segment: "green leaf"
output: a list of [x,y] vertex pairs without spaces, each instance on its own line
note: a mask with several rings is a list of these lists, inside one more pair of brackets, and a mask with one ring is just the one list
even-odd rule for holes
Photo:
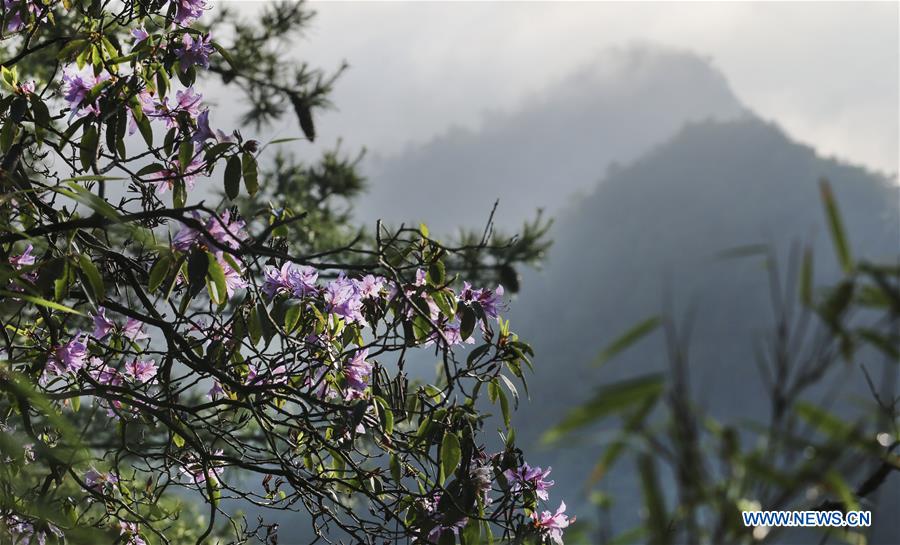
[[79,145],[81,163],[84,170],[88,170],[96,159],[98,143],[98,135],[96,127],[93,125],[86,125],[82,138]]
[[661,322],[659,317],[654,316],[645,320],[634,326],[612,342],[595,358],[593,364],[599,366],[605,363],[615,356],[629,347],[637,341],[651,332],[659,326]]
[[255,195],[259,188],[258,181],[258,168],[256,159],[249,153],[244,153],[242,157],[242,173],[245,187],[249,195],[251,196]]
[[820,192],[822,201],[824,206],[829,229],[838,260],[845,274],[852,273],[854,266],[839,210],[830,185],[827,180],[823,179],[820,182]]
[[393,433],[394,423],[394,415],[390,406],[386,400],[379,396],[374,397],[381,408],[384,418],[384,433],[389,436]]
[[262,336],[262,326],[256,309],[255,307],[250,310],[247,322],[249,336],[251,341],[254,346],[258,343]]
[[173,187],[173,205],[177,208],[185,207],[187,196],[186,184],[183,178],[179,177],[174,180]]
[[207,251],[208,262],[207,276],[209,281],[208,290],[211,298],[216,304],[221,305],[227,301],[226,281],[224,271],[215,256]]
[[459,307],[462,313],[460,325],[460,334],[462,339],[468,339],[472,334],[475,328],[477,321],[475,313],[469,305],[464,304]]
[[68,182],[69,189],[55,188],[55,191],[89,207],[99,214],[117,223],[121,222],[121,218],[116,210],[106,200],[102,199],[85,188],[73,182]]
[[511,416],[509,404],[506,394],[503,389],[498,386],[496,389],[496,394],[500,401],[501,411],[505,426],[508,430],[511,420]]
[[84,313],[64,305],[35,296],[21,293],[14,293],[4,290],[0,290],[0,295],[9,298],[22,300],[48,308],[78,315],[84,316]]
[[568,413],[562,422],[549,430],[542,437],[543,443],[552,443],[559,440],[571,432],[580,428],[600,421],[606,417],[620,412],[633,406],[654,401],[660,396],[664,388],[664,382],[661,376],[654,374],[619,382],[599,388],[591,400]]
[[2,131],[0,131],[0,152],[6,153],[11,147],[17,131],[17,124],[11,121],[7,121],[3,126]]
[[82,271],[87,278],[89,284],[94,294],[96,302],[101,302],[105,297],[105,289],[103,279],[98,269],[90,259],[88,256],[83,253],[79,255],[79,265]]
[[395,453],[391,453],[389,463],[391,475],[394,480],[398,485],[401,483],[402,473],[402,469],[398,458]]
[[648,454],[641,454],[637,463],[640,475],[647,521],[643,524],[648,528],[653,538],[648,542],[653,543],[669,543],[671,534],[668,518],[666,514],[665,502],[658,479],[655,462],[652,456]]
[[193,143],[189,141],[180,142],[179,149],[178,160],[182,172],[187,172],[188,167],[190,164],[193,157],[194,149]]
[[813,266],[812,251],[807,247],[804,252],[800,275],[799,287],[800,299],[803,304],[811,307],[813,299]]
[[164,254],[158,259],[151,269],[149,274],[148,289],[151,293],[157,290],[168,275],[172,265],[172,256],[168,254]]
[[185,444],[185,440],[178,434],[177,433],[173,433],[172,440],[176,447],[181,448],[183,448]]
[[235,154],[227,160],[224,176],[224,183],[226,195],[232,200],[236,199],[238,197],[240,189],[240,183],[242,172],[242,167],[241,158]]
[[436,261],[431,263],[426,275],[426,279],[431,286],[442,286],[446,279],[445,267],[442,261]]
[[284,315],[284,328],[285,332],[289,333],[293,331],[299,321],[302,309],[301,304],[289,304]]
[[442,473],[446,478],[453,474],[460,462],[461,458],[461,449],[459,439],[454,433],[447,431],[444,435],[441,446],[440,452]]
[[811,403],[804,401],[800,401],[796,403],[795,410],[796,414],[815,428],[832,438],[842,441],[847,439],[847,437],[853,433],[853,427],[846,422]]

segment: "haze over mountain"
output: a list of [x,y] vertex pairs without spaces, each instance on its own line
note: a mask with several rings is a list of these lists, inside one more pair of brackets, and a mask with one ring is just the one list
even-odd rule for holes
[[489,114],[480,130],[454,128],[393,158],[372,161],[369,167],[370,194],[359,205],[359,216],[370,224],[376,219],[427,221],[433,231],[447,232],[463,225],[473,226],[484,225],[494,199],[501,199],[495,223],[502,228],[516,228],[540,207],[553,215],[579,191],[588,191],[611,163],[631,161],[646,150],[670,137],[687,121],[711,118],[728,119],[740,116],[744,111],[720,73],[697,55],[644,45],[610,50],[548,92],[536,97],[519,111]]
[[[783,275],[790,243],[810,243],[814,253],[817,285],[829,285],[839,275],[819,199],[818,179],[831,179],[855,256],[896,258],[900,229],[898,186],[879,174],[817,156],[813,149],[791,141],[778,127],[750,117],[736,121],[694,123],[632,164],[607,175],[592,194],[562,211],[553,232],[555,242],[543,271],[525,274],[522,296],[512,304],[509,318],[523,337],[532,342],[537,354],[529,404],[524,402],[515,416],[520,443],[534,446],[542,432],[559,421],[573,405],[587,398],[598,384],[667,369],[666,347],[660,334],[640,344],[598,370],[589,364],[603,346],[640,320],[660,313],[669,296],[677,317],[690,307],[695,309],[690,347],[693,390],[699,403],[717,417],[733,422],[745,420],[767,421],[769,404],[754,357],[763,332],[770,330],[773,316],[763,258],[722,259],[721,252],[744,244],[774,243]],[[597,460],[604,435],[601,429],[561,448],[534,452],[540,463],[554,466],[554,477],[568,499],[583,494],[582,484]],[[634,469],[625,464],[607,482],[618,501],[613,511],[619,532],[637,523],[638,484],[630,478]],[[828,383],[841,385],[831,402],[847,416],[861,414],[850,399],[870,399],[859,366],[849,366],[830,377]],[[863,359],[874,377],[896,376],[896,362]],[[900,542],[900,525],[882,524],[875,542]]]

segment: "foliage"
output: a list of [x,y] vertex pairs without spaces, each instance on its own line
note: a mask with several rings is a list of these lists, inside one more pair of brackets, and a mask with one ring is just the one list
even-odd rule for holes
[[[831,412],[827,405],[811,402],[808,395],[833,367],[854,366],[861,356],[883,358],[895,374],[900,360],[897,324],[900,317],[900,269],[896,264],[878,265],[864,261],[854,262],[829,183],[820,184],[827,223],[843,277],[837,285],[816,291],[811,250],[793,250],[786,278],[782,279],[775,258],[765,247],[741,248],[734,254],[765,255],[776,322],[760,344],[758,366],[769,393],[769,421],[734,424],[716,421],[698,406],[691,388],[686,339],[670,316],[653,317],[628,330],[599,355],[601,364],[661,327],[668,341],[670,366],[668,376],[647,376],[605,386],[586,404],[572,411],[564,420],[544,435],[547,442],[557,442],[606,418],[619,417],[623,425],[601,455],[589,479],[590,486],[599,486],[618,460],[633,458],[642,484],[644,523],[614,539],[600,527],[593,538],[594,542],[741,543],[773,541],[783,534],[784,528],[745,527],[740,512],[759,510],[863,510],[892,471],[899,470],[900,418],[894,393],[880,391],[863,364],[857,368],[867,379],[872,399],[861,419],[852,422]],[[846,542],[865,542],[858,530],[832,528],[819,530]],[[598,490],[594,497],[602,512],[613,499]]]
[[[62,1],[9,0],[3,4],[2,49],[0,234],[3,338],[0,448],[6,462],[0,470],[1,537],[16,543],[277,543],[277,525],[233,516],[226,504],[306,513],[318,537],[362,543],[407,542],[559,542],[570,521],[563,505],[551,512],[545,471],[526,465],[509,424],[510,399],[531,363],[532,352],[500,315],[506,309],[505,288],[474,288],[457,273],[474,282],[502,281],[512,292],[519,287],[515,266],[536,261],[546,247],[546,224],[539,219],[512,241],[485,230],[444,246],[425,227],[388,229],[379,224],[372,234],[349,226],[348,205],[364,187],[353,162],[334,151],[311,167],[277,155],[271,168],[260,168],[267,145],[210,127],[214,117],[194,85],[206,73],[242,90],[249,108],[245,121],[262,126],[286,113],[296,115],[305,139],[315,139],[314,113],[325,104],[335,77],[286,61],[282,51],[312,15],[301,3],[268,4],[256,22],[223,10],[198,24],[207,7],[203,0]],[[481,445],[484,420],[477,401],[483,390],[504,415],[504,450],[488,454]],[[412,383],[403,371],[408,352],[429,349],[441,360],[442,372],[434,384]],[[218,183],[225,196],[216,206],[194,198],[193,191]],[[202,499],[195,511],[183,497]]]

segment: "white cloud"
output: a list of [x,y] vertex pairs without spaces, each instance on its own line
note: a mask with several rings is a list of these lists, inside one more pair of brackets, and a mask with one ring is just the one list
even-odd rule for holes
[[[897,3],[854,3],[510,3],[312,2],[319,14],[295,54],[315,65],[333,69],[345,59],[352,64],[333,97],[339,109],[321,120],[322,141],[330,145],[340,136],[352,147],[366,146],[376,153],[392,153],[411,142],[424,140],[454,125],[475,126],[483,120],[485,111],[510,110],[592,60],[609,47],[644,41],[692,51],[708,57],[725,74],[739,98],[763,117],[779,122],[792,136],[824,152],[888,172],[898,171],[898,107],[900,50]],[[251,12],[260,6],[247,3],[240,8]]]

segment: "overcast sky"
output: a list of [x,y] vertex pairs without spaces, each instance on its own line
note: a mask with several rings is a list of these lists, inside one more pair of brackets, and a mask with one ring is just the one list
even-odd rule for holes
[[[688,50],[707,57],[727,78],[738,98],[764,118],[779,122],[795,139],[814,145],[820,152],[895,174],[898,170],[898,101],[900,70],[897,3],[709,3],[393,2],[318,2],[311,2],[318,14],[296,52],[297,58],[329,70],[346,59],[352,67],[339,82],[333,99],[339,109],[320,120],[321,143],[332,144],[340,135],[351,148],[365,146],[377,155],[394,153],[409,144],[424,141],[454,125],[477,126],[488,112],[512,111],[611,47],[648,43]],[[230,2],[251,13],[260,4]]]

